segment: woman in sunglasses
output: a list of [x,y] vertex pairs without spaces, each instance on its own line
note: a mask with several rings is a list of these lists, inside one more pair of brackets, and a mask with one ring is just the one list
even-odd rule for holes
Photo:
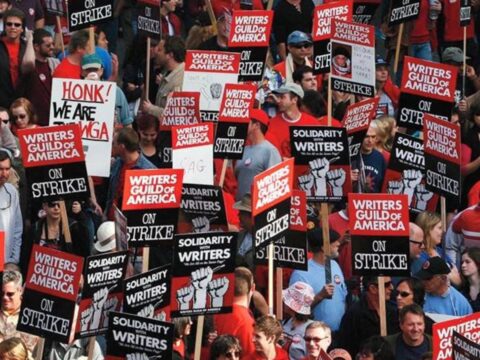
[[221,335],[216,338],[211,345],[210,354],[210,360],[225,360],[240,359],[241,351],[242,350],[239,341],[235,336],[229,335]]
[[36,114],[32,103],[28,99],[24,98],[18,98],[12,103],[10,107],[10,111],[12,115],[11,119],[13,120],[12,125],[12,132],[17,136],[17,130],[37,127],[36,122]]

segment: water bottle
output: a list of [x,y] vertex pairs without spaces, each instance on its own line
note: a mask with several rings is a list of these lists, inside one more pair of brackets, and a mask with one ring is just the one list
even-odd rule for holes
[[429,0],[430,7],[429,14],[429,18],[434,21],[438,19],[440,12],[441,11],[432,8],[432,5],[438,5],[439,3],[439,1],[437,0]]

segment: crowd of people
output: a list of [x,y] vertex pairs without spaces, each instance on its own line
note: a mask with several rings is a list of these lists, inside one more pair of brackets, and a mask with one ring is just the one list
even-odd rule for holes
[[[380,336],[380,293],[378,276],[353,276],[348,206],[344,203],[331,204],[328,218],[332,283],[326,283],[324,236],[316,204],[307,204],[308,270],[284,270],[283,283],[275,283],[282,292],[283,314],[281,321],[271,314],[266,301],[267,285],[265,266],[256,265],[253,231],[251,186],[255,176],[290,157],[290,126],[340,126],[348,106],[362,100],[356,95],[334,91],[327,97],[328,74],[315,75],[312,67],[314,43],[311,36],[314,8],[323,0],[273,0],[274,19],[266,71],[258,87],[255,110],[250,111],[247,140],[242,159],[229,162],[222,188],[227,210],[228,230],[238,231],[233,308],[233,313],[207,316],[203,332],[202,359],[273,359],[314,360],[326,352],[333,359],[409,360],[432,359],[432,326],[438,315],[463,316],[480,310],[480,75],[480,57],[478,52],[480,1],[472,0],[472,19],[466,27],[466,54],[463,47],[463,30],[459,20],[461,0],[420,0],[419,17],[400,26],[387,24],[391,1],[379,1],[371,22],[375,26],[376,46],[375,71],[378,108],[355,159],[350,163],[354,192],[381,193],[395,134],[400,131],[421,139],[422,133],[397,127],[402,63],[405,55],[455,66],[459,69],[450,122],[461,129],[461,199],[447,199],[447,222],[443,224],[439,211],[410,212],[410,278],[384,278],[387,336]],[[0,0],[0,228],[5,234],[5,260],[0,318],[0,359],[26,359],[34,355],[44,359],[77,359],[88,356],[85,338],[66,344],[46,340],[42,355],[38,353],[38,337],[16,330],[21,306],[23,286],[33,243],[85,257],[115,250],[114,208],[121,205],[126,169],[172,168],[171,135],[160,127],[169,94],[182,89],[186,50],[227,51],[232,14],[236,9],[264,10],[269,2],[260,0],[159,0],[162,37],[148,39],[136,30],[136,0],[114,0],[114,19],[95,26],[95,45],[91,44],[88,29],[69,33],[66,18],[48,14],[45,0]],[[90,178],[90,201],[67,201],[68,224],[62,224],[62,199],[38,203],[31,199],[18,139],[18,130],[48,126],[53,77],[116,82],[115,127],[110,178]],[[175,332],[172,359],[193,358],[195,318],[174,318]],[[150,268],[170,263],[171,250],[151,249]],[[93,359],[105,358],[105,337],[97,336]],[[337,73],[354,65],[339,52],[335,63]],[[216,185],[220,182],[221,162],[214,159]],[[397,50],[400,58],[399,72],[393,73],[392,65]],[[135,254],[136,263],[143,261],[141,254]],[[71,242],[65,239],[66,228],[71,235]],[[130,274],[140,267],[133,263]],[[326,113],[331,104],[331,118]],[[147,79],[147,62],[151,70]],[[303,188],[301,177],[297,187]]]

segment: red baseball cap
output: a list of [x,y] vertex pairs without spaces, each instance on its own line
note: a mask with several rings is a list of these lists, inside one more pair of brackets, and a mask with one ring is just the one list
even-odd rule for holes
[[251,120],[255,120],[267,126],[268,127],[269,126],[269,122],[270,120],[267,114],[262,110],[256,109],[252,109],[250,112],[250,116]]

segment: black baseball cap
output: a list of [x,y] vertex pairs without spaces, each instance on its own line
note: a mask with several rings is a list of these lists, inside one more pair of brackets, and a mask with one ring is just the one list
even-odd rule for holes
[[437,257],[432,257],[425,261],[423,265],[421,270],[415,274],[415,277],[421,280],[429,280],[436,275],[442,275],[449,274],[451,270],[445,261],[441,257],[435,256]]

